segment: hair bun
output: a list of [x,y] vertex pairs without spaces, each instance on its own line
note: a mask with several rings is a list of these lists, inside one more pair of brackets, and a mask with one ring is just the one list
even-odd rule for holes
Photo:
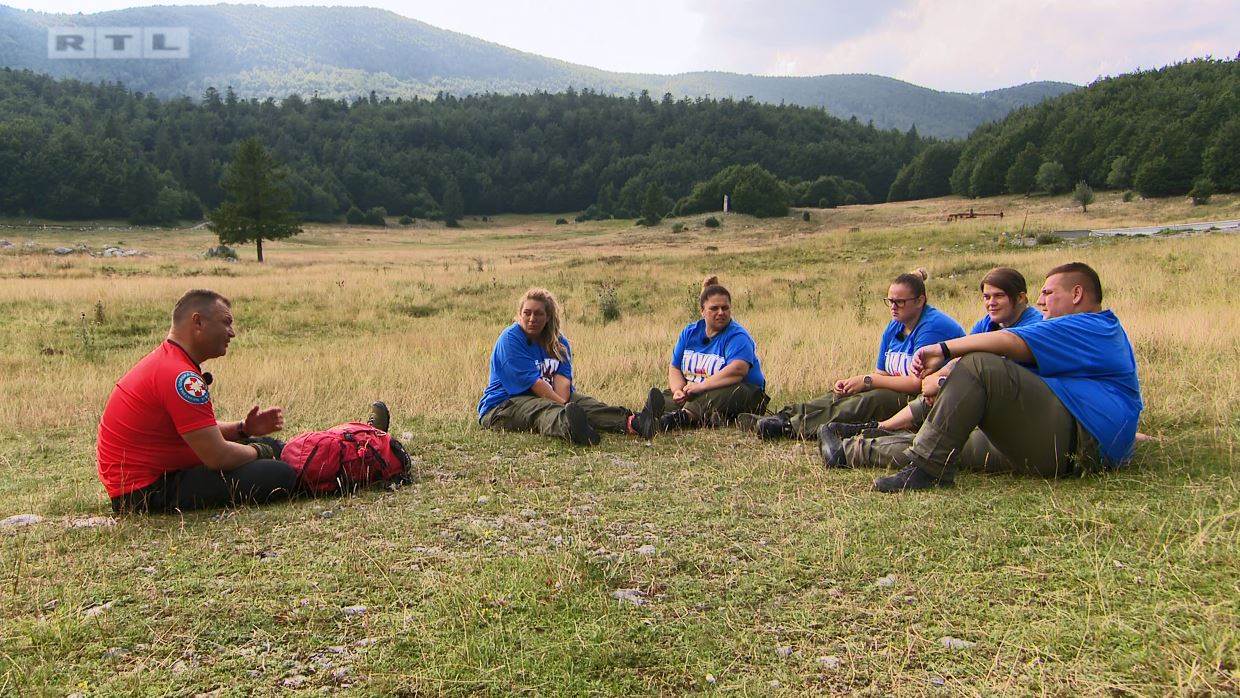
[[910,273],[920,277],[923,281],[928,280],[928,273],[926,269],[922,267],[918,267]]
[[703,281],[702,285],[703,289],[715,285],[719,285],[719,280],[717,276],[713,275],[708,277]]

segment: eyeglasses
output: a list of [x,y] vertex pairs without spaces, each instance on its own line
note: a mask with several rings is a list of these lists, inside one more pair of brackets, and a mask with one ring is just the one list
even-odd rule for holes
[[884,303],[890,308],[903,308],[906,303],[917,299],[917,297],[912,298],[904,298],[900,299],[896,298],[884,298]]

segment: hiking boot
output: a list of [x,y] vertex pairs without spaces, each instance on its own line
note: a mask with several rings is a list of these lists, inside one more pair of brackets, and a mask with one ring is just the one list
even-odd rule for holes
[[659,421],[659,429],[665,432],[693,427],[693,416],[684,409],[678,409],[663,415]]
[[589,423],[586,414],[579,405],[570,403],[565,406],[565,412],[568,420],[569,438],[572,443],[579,446],[593,446],[599,444],[601,440],[599,435]]
[[[880,429],[877,421],[871,421],[860,423],[832,422],[825,426],[831,427],[833,433],[841,439],[845,439],[865,433],[866,438],[870,438],[874,435],[868,432],[880,432],[876,435],[887,435],[891,433]],[[820,427],[820,435],[822,430]]]
[[755,428],[758,438],[765,440],[769,440],[785,438],[791,435],[792,431],[792,425],[788,418],[780,414],[776,414],[759,419],[756,424]]
[[665,401],[662,392],[657,388],[651,388],[646,403],[641,411],[633,415],[631,422],[631,428],[640,437],[648,440],[652,439],[659,425],[665,409]]
[[377,401],[371,404],[369,414],[366,420],[367,424],[383,432],[388,432],[390,424],[390,413],[388,408],[383,401]]
[[848,466],[844,450],[843,440],[838,432],[834,427],[838,426],[849,427],[854,425],[843,423],[832,422],[820,427],[818,431],[819,452],[826,467],[847,468]]
[[940,487],[950,487],[955,484],[951,479],[937,477],[914,465],[911,465],[894,474],[878,478],[874,482],[873,489],[880,492],[889,493],[898,493],[908,490],[922,490]]
[[735,419],[735,426],[740,430],[747,433],[756,433],[758,423],[762,418],[762,416],[754,413],[739,413]]

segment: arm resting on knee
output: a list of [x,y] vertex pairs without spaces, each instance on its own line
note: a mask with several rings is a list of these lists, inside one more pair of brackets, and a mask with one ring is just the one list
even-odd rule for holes
[[226,441],[218,426],[213,425],[181,435],[184,440],[208,469],[222,471],[228,471],[258,459],[258,447]]

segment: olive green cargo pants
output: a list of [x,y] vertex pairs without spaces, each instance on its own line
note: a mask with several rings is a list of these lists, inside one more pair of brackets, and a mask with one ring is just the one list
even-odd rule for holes
[[[754,384],[742,382],[733,385],[715,389],[691,397],[680,408],[690,415],[695,426],[716,427],[734,421],[737,415],[748,412],[760,414],[764,411],[769,400],[763,389]],[[670,411],[676,409],[671,390],[663,390],[666,408]]]
[[886,419],[894,415],[909,403],[915,396],[886,389],[878,388],[852,395],[845,396],[830,392],[807,402],[783,407],[778,413],[788,419],[792,426],[792,437],[803,439],[815,439],[819,428],[830,422],[858,423]]
[[1042,379],[1024,367],[994,354],[974,353],[961,358],[911,442],[893,461],[898,465],[916,465],[934,476],[951,480],[958,466],[966,466],[1054,477],[1072,472],[1076,466],[1096,462],[1097,445]]
[[[486,413],[480,422],[483,427],[496,430],[535,432],[542,435],[569,439],[568,419],[564,406],[550,400],[532,395],[519,395],[513,397]],[[623,407],[611,406],[579,392],[574,392],[571,396],[569,402],[580,407],[585,412],[589,424],[597,430],[622,434],[627,432],[628,420],[633,411]]]

